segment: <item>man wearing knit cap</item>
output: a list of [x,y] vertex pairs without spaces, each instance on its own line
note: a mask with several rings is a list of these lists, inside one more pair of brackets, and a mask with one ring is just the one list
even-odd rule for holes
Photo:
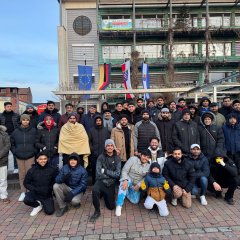
[[[151,121],[150,122],[150,118],[149,111],[145,109],[145,110],[142,111],[142,120],[136,123],[134,129],[134,147],[135,155],[137,155],[143,150],[147,149],[149,146],[149,139],[152,137],[158,137],[159,140],[160,138],[160,136],[159,131],[155,123]],[[161,139],[159,142],[159,147],[161,150]]]
[[104,199],[106,207],[110,210],[113,210],[115,207],[115,185],[120,176],[121,170],[121,161],[115,150],[116,148],[114,141],[111,139],[107,139],[105,142],[105,151],[99,156],[97,160],[96,171],[96,181],[93,187],[92,194],[92,199],[95,210],[94,214],[91,217],[89,221],[94,222],[101,216],[100,209],[100,195],[102,195]]
[[27,104],[26,106],[26,110],[22,113],[25,114],[26,114],[30,116],[30,126],[36,128],[37,128],[38,121],[38,117],[39,117],[37,112],[35,108],[32,104]]
[[240,122],[240,100],[237,99],[233,101],[232,104],[233,109],[231,113],[232,113],[238,117],[238,122]]
[[190,146],[195,143],[200,145],[200,140],[198,128],[197,123],[191,120],[191,114],[189,109],[184,109],[182,112],[182,118],[180,121],[176,122],[173,128],[172,136],[173,142],[175,147],[177,147],[181,148],[183,153],[185,154],[189,154],[190,152]]

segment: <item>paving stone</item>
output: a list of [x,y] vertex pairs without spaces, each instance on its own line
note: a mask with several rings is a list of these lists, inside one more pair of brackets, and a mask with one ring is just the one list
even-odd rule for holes
[[115,233],[114,235],[114,239],[123,239],[127,238],[126,233]]
[[222,232],[228,232],[232,231],[230,227],[218,227],[218,229]]
[[230,228],[234,231],[240,231],[240,226],[233,226]]
[[69,237],[58,237],[53,240],[69,240]]
[[82,240],[84,238],[81,236],[78,236],[74,237],[70,237],[70,240]]
[[84,236],[84,240],[98,240],[100,236],[101,235],[87,235],[89,236]]
[[172,232],[174,235],[181,235],[185,234],[185,231],[181,229],[173,229]]
[[204,230],[200,228],[197,228],[193,229],[185,229],[185,232],[188,234],[199,234],[204,233]]
[[128,238],[138,238],[140,235],[140,233],[138,232],[129,232],[128,234]]
[[144,231],[141,233],[142,237],[152,237],[156,235],[155,231]]
[[166,236],[171,235],[171,234],[170,230],[158,230],[160,231],[156,231],[157,236]]
[[113,239],[113,234],[101,234],[101,238],[99,239],[105,240],[109,239]]
[[216,228],[204,228],[204,231],[207,233],[211,233],[218,232],[218,229]]

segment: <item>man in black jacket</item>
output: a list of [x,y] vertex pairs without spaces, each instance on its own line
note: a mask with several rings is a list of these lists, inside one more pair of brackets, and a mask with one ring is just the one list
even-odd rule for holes
[[216,156],[211,159],[210,166],[209,187],[209,188],[215,192],[217,198],[221,196],[222,188],[227,188],[227,193],[226,191],[224,199],[228,204],[232,205],[235,203],[233,199],[234,193],[237,188],[239,181],[238,171],[236,166],[232,160],[226,156],[226,155],[222,150],[218,150],[218,152],[214,155]]
[[160,113],[163,108],[167,108],[167,104],[166,106],[164,97],[160,96],[157,98],[157,100],[155,108],[155,114],[153,118],[153,121],[156,121],[158,118],[159,113]]
[[200,144],[199,132],[198,130],[197,123],[193,122],[191,119],[190,113],[189,109],[184,109],[182,112],[182,118],[180,121],[176,122],[173,128],[172,139],[173,137],[173,142],[175,146],[181,148],[184,154],[189,154],[190,152],[190,146],[193,144]]
[[117,180],[120,176],[121,170],[121,161],[119,157],[114,149],[116,148],[113,140],[108,138],[105,142],[105,152],[100,155],[97,160],[96,171],[96,181],[93,187],[92,193],[92,197],[93,203],[95,210],[94,214],[91,216],[90,221],[95,222],[97,218],[99,218],[101,214],[100,211],[100,194],[102,194],[107,208],[112,211],[115,207],[115,184]]
[[171,119],[171,115],[169,109],[167,108],[162,108],[161,111],[158,116],[158,120],[154,122],[156,124],[160,134],[161,138],[162,146],[162,150],[163,152],[168,154],[172,153],[173,147],[173,142],[172,135],[173,127],[175,123],[174,120]]
[[92,184],[96,183],[95,182],[96,174],[96,162],[99,155],[103,153],[105,140],[109,139],[110,135],[108,129],[103,126],[103,120],[101,116],[100,115],[95,117],[94,127],[91,128],[88,134],[89,139],[89,143],[91,152],[90,159],[92,171]]
[[35,143],[36,148],[40,150],[44,150],[46,154],[47,154],[49,159],[48,161],[50,165],[57,167],[59,164],[58,144],[59,136],[59,129],[57,128],[57,124],[54,121],[53,117],[49,115],[47,115],[44,119],[44,121],[38,124],[38,128],[37,135]]
[[220,112],[225,118],[231,113],[232,109],[231,100],[230,96],[227,96],[223,98],[222,106],[219,110],[219,114]]
[[27,205],[33,207],[33,209],[29,216],[36,216],[43,208],[46,215],[50,215],[54,213],[54,203],[52,194],[54,181],[57,174],[57,169],[49,165],[48,164],[48,158],[45,152],[39,153],[35,166],[34,164],[31,169],[29,169],[25,177],[24,181],[24,185],[28,191],[25,195],[24,202]]
[[163,176],[165,177],[169,184],[173,192],[173,197],[172,202],[171,202],[173,206],[177,206],[177,200],[178,198],[182,198],[182,203],[183,207],[188,208],[190,208],[192,203],[191,198],[191,192],[193,187],[195,183],[195,172],[194,168],[192,164],[187,158],[183,156],[182,151],[179,147],[173,150],[173,155],[169,157],[164,166],[163,171]]
[[36,128],[37,128],[38,120],[38,113],[35,108],[32,104],[27,104],[26,106],[26,110],[22,113],[25,114],[26,114],[30,116],[30,126]]
[[139,116],[136,112],[136,107],[134,103],[132,102],[131,101],[128,105],[128,114],[127,114],[128,116],[129,124],[135,125],[136,123],[142,119],[141,115]]

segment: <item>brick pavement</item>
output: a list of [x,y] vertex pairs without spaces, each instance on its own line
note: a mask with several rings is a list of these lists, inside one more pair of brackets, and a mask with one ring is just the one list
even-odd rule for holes
[[120,218],[115,217],[114,212],[107,210],[102,201],[101,208],[102,216],[94,225],[87,220],[94,210],[91,199],[91,192],[89,188],[82,200],[82,205],[80,209],[72,209],[60,218],[54,216],[48,216],[41,212],[35,217],[29,217],[31,209],[22,203],[16,202],[19,195],[19,190],[11,190],[9,195],[12,201],[9,205],[5,205],[1,204],[0,221],[0,240],[11,239],[35,239],[78,240],[111,239],[122,239],[137,240],[144,239],[148,240],[153,239],[217,239],[240,239],[240,192],[237,190],[235,197],[237,203],[233,206],[229,206],[222,200],[216,199],[211,196],[206,197],[209,203],[207,207],[201,206],[197,199],[193,199],[193,207],[190,209],[185,209],[180,206],[174,207],[169,205],[170,215],[165,218],[160,217],[156,212],[144,209],[142,201],[139,205],[134,205],[126,201]]

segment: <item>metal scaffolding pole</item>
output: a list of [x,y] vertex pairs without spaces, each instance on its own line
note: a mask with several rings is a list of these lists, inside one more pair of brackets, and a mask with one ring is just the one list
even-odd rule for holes
[[206,30],[205,34],[206,46],[206,52],[205,69],[205,78],[204,83],[207,84],[209,83],[209,41],[210,37],[209,34],[210,36],[209,27],[209,5],[208,0],[206,0]]
[[132,20],[133,26],[132,25],[133,29],[133,49],[135,52],[136,48],[136,34],[135,21],[136,17],[135,8],[135,0],[133,0],[133,22]]

